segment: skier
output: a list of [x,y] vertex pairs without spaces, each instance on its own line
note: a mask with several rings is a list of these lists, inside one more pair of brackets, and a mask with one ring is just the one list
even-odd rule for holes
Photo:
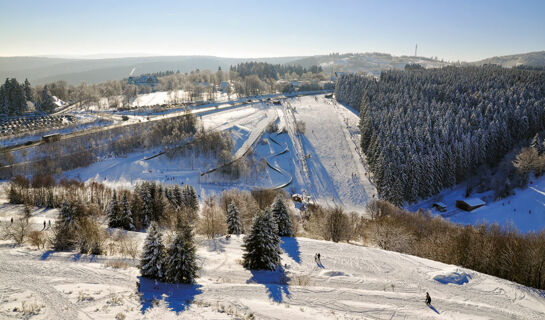
[[428,292],[426,292],[426,299],[425,301],[428,306],[431,305],[431,298]]
[[13,224],[13,217],[11,217],[10,224]]
[[49,220],[48,223],[48,228],[51,228],[51,220]]
[[45,230],[46,226],[46,222],[44,219],[43,224],[43,229],[41,230]]

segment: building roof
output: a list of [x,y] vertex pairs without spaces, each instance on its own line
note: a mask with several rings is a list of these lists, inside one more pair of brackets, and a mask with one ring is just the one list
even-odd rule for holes
[[431,205],[434,206],[442,207],[446,208],[447,206],[447,205],[441,202],[435,202]]
[[466,199],[458,200],[464,202],[470,206],[473,207],[478,206],[482,206],[486,204],[484,201],[479,198],[468,198]]

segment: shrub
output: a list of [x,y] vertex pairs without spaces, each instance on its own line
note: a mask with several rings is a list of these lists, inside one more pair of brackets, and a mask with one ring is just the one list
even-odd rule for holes
[[226,233],[226,222],[225,215],[224,211],[220,208],[213,198],[206,199],[202,209],[201,216],[198,222],[197,229],[200,234],[204,234],[210,239],[215,237]]

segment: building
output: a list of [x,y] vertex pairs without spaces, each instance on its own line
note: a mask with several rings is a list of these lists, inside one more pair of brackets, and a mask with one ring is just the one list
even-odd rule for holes
[[467,198],[469,199],[457,200],[456,201],[456,207],[466,211],[471,211],[478,208],[483,206],[487,204],[479,198]]
[[141,75],[143,76],[139,76],[135,77],[131,76],[128,79],[128,83],[131,84],[139,86],[149,86],[153,88],[159,85],[159,81],[157,77],[153,76],[145,75]]
[[447,210],[447,205],[441,202],[435,202],[432,204],[432,208],[433,208],[440,212],[446,212]]

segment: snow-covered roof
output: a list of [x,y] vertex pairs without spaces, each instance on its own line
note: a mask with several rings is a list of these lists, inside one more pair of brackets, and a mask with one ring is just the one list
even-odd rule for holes
[[446,208],[447,206],[447,205],[441,202],[435,202],[431,205],[435,206],[442,207]]
[[466,198],[468,199],[459,200],[464,202],[470,206],[474,207],[475,206],[482,206],[486,204],[484,201],[479,198]]

